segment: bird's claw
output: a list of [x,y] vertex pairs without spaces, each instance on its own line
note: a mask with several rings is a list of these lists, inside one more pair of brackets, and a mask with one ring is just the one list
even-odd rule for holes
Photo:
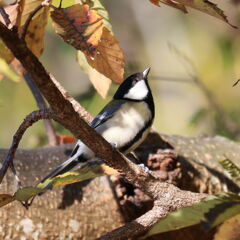
[[138,166],[142,168],[144,172],[149,172],[149,168],[142,163],[143,164],[138,164]]

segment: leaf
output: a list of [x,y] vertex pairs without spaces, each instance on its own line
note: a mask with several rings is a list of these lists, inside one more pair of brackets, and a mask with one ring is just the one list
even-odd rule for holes
[[108,28],[111,32],[112,30],[112,26],[109,19],[109,15],[108,12],[104,6],[101,2],[103,1],[101,0],[75,0],[76,3],[88,4],[91,8],[92,9],[97,11],[98,15],[102,17],[103,22],[104,26]]
[[116,39],[106,27],[105,28],[104,26],[102,35],[101,40],[97,48],[97,53],[93,59],[89,57],[86,57],[89,64],[99,72],[101,73],[112,80],[117,83],[121,83],[123,81],[124,67],[124,57],[121,49]]
[[97,162],[90,163],[92,162],[88,163],[78,171],[64,173],[64,174],[56,176],[56,177],[47,179],[42,183],[39,184],[35,187],[43,189],[48,189],[53,187],[66,185],[71,184],[76,182],[80,182],[85,180],[109,174],[118,174],[116,170],[114,170],[103,163]]
[[228,159],[226,159],[219,161],[219,162],[225,170],[227,170],[232,177],[235,178],[237,179],[235,180],[240,180],[240,168],[237,167],[232,161]]
[[0,194],[0,207],[4,206],[15,200],[15,197],[11,195],[7,194]]
[[224,221],[233,217],[240,213],[240,196],[237,194],[228,194],[228,195],[222,198],[221,200],[222,202],[218,204],[209,210],[204,216],[203,224],[204,228],[208,230],[209,229],[216,226]]
[[40,14],[33,19],[32,20],[28,27],[27,33],[25,39],[27,43],[27,45],[37,57],[40,57],[42,55],[44,48],[44,41],[45,29],[47,24],[49,12],[49,8],[48,7],[44,7],[41,11],[40,9]]
[[14,195],[16,199],[17,200],[22,202],[26,202],[27,201],[34,196],[35,196],[40,193],[44,192],[45,190],[35,187],[26,187],[19,189]]
[[99,16],[95,10],[90,9],[88,4],[81,5],[77,4],[67,8],[56,9],[51,13],[51,17],[53,21],[53,25],[57,33],[62,37],[64,41],[72,45],[78,50],[83,51],[87,56],[94,57],[96,53],[96,49],[99,43],[102,34],[102,30],[103,26],[102,17]]
[[81,68],[84,72],[88,74],[88,76],[94,87],[100,95],[104,98],[106,97],[111,84],[111,80],[100,73],[89,65],[84,54],[80,51],[78,51],[77,56],[78,62]]
[[155,5],[160,6],[160,3],[163,3],[172,7],[177,8],[181,10],[186,13],[187,13],[187,11],[186,7],[189,7],[200,11],[205,13],[222,20],[229,24],[231,26],[235,28],[237,28],[236,27],[229,23],[229,22],[226,16],[223,11],[219,8],[218,8],[216,4],[213,3],[208,0],[149,0]]
[[[218,194],[220,195],[210,196],[205,199],[205,200],[188,207],[181,208],[176,211],[169,214],[163,219],[162,219],[154,225],[151,228],[144,237],[148,237],[157,234],[183,228],[197,224],[201,223],[205,218],[205,226],[207,226],[207,222],[208,213],[218,206],[231,200],[237,203],[240,198],[237,194]],[[214,222],[208,222],[208,226],[213,226],[217,223],[218,224],[227,219],[234,214],[227,214],[223,217],[219,215],[219,218],[214,219]]]

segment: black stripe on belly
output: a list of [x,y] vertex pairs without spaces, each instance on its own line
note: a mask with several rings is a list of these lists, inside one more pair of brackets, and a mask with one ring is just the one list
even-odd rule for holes
[[120,151],[124,153],[126,151],[134,145],[138,140],[142,138],[142,136],[145,131],[146,130],[152,125],[153,119],[151,119],[151,120],[146,123],[146,124],[138,133],[132,140],[122,147],[118,149],[120,150]]

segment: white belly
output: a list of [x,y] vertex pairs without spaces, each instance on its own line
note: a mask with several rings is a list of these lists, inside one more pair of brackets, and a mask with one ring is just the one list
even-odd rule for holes
[[[133,139],[151,118],[151,113],[147,106],[146,102],[131,102],[123,105],[113,117],[95,129],[110,143],[115,143],[117,148],[120,148],[126,144]],[[148,130],[143,134],[142,138],[145,137],[149,130]],[[132,146],[135,148],[137,145]]]

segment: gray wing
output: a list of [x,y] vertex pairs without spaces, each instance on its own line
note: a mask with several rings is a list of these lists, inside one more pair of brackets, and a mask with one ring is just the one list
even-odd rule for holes
[[119,109],[120,109],[123,104],[127,102],[123,100],[113,100],[109,102],[102,110],[93,120],[90,125],[92,128],[96,128],[97,127],[112,117],[114,113],[115,112]]

